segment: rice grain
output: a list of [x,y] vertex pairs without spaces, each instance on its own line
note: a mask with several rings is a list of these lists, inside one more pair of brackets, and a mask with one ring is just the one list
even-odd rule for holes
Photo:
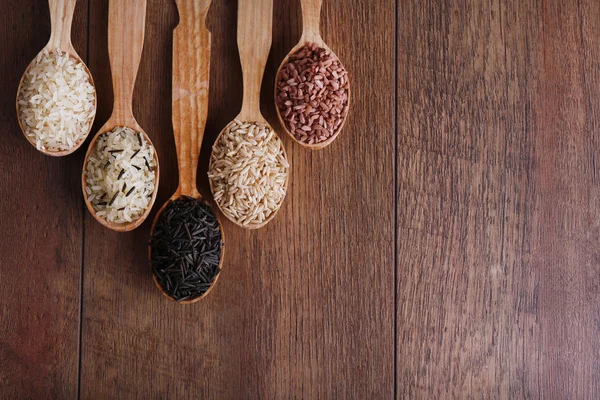
[[89,201],[96,212],[97,216],[114,223],[125,223],[134,221],[141,217],[149,206],[155,189],[155,174],[156,164],[153,146],[145,141],[140,141],[141,137],[133,129],[126,127],[117,127],[110,132],[104,133],[98,138],[85,166],[86,193]]
[[277,79],[276,90],[276,103],[285,125],[298,141],[308,144],[316,144],[327,140],[337,133],[348,112],[349,84],[346,70],[339,60],[329,51],[312,43],[304,46],[290,56],[287,63],[282,66]]
[[83,63],[68,54],[57,49],[52,51],[45,50],[39,54],[25,74],[22,84],[19,90],[17,102],[17,112],[26,135],[36,146],[38,150],[44,150],[54,152],[70,150],[81,143],[86,137],[96,113],[96,95],[94,87],[90,82],[90,78]]
[[286,158],[282,142],[270,127],[262,124],[245,122],[234,120],[225,130],[213,147],[208,176],[211,181],[214,199],[227,217],[242,225],[249,227],[258,226],[271,217],[280,207],[286,193],[286,184],[289,165]]

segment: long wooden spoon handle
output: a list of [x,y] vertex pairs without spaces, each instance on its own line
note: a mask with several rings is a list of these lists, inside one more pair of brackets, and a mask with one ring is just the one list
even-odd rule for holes
[[196,175],[200,150],[204,134],[208,110],[211,35],[205,25],[206,15],[210,6],[211,0],[176,0],[180,18],[179,25],[174,29],[173,46],[172,120],[178,159],[179,175],[179,195],[198,197],[199,193],[196,188]]
[[114,99],[113,113],[111,120],[119,125],[136,126],[137,124],[133,116],[132,103],[134,86],[140,63],[144,40],[146,9],[147,0],[109,0],[108,49],[113,83]]
[[59,48],[66,51],[71,51],[72,47],[71,40],[71,28],[76,2],[76,0],[48,0],[51,20],[51,34],[48,47],[55,48]]
[[260,90],[263,76],[272,41],[272,26],[273,0],[239,0],[238,5],[238,15],[237,38],[243,76],[243,102],[240,118],[246,120],[262,120],[260,113]]
[[313,42],[317,42],[321,41],[320,34],[320,14],[321,12],[322,0],[301,0],[303,24],[303,33],[302,35],[304,40]]

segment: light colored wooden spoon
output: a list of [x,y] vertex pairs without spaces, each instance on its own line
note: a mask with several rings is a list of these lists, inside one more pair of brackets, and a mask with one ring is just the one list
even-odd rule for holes
[[[318,47],[326,49],[334,57],[339,60],[337,56],[327,45],[322,38],[320,34],[320,16],[322,0],[301,0],[303,27],[302,35],[298,44],[289,52],[280,65],[276,74],[275,95],[275,100],[278,118],[282,127],[292,139],[304,147],[313,150],[319,150],[331,144],[337,137],[345,125],[348,116],[347,112],[344,119],[335,133],[329,138],[322,142],[311,144],[304,143],[296,138],[294,134],[287,129],[277,103],[277,84],[281,69],[289,60],[290,56],[308,44],[315,43]],[[351,86],[349,81],[348,90],[348,107],[350,104],[350,92]]]
[[[67,53],[84,67],[90,83],[94,88],[95,93],[94,98],[94,110],[97,106],[97,99],[94,82],[91,73],[72,45],[71,36],[71,29],[72,21],[76,4],[76,0],[48,0],[51,20],[51,35],[49,41],[40,53],[46,51],[50,52],[59,48],[63,53]],[[37,148],[35,141],[28,136],[23,125],[20,117],[19,94],[27,73],[36,63],[37,55],[30,63],[21,78],[17,92],[16,105],[17,114],[19,125],[24,136],[33,146]],[[52,151],[46,150],[38,150],[44,154],[55,157],[66,156],[76,151],[85,141],[93,125],[94,118],[92,118],[82,139],[69,150]]]
[[[273,0],[239,0],[238,5],[237,40],[242,70],[243,80],[243,99],[241,111],[234,119],[244,122],[254,122],[265,125],[273,130],[260,111],[260,93],[263,76],[271,45],[272,37],[272,26]],[[229,218],[234,224],[247,229],[257,229],[264,226],[273,219],[278,210],[276,210],[266,220],[259,224],[243,225],[234,220]],[[217,138],[216,143],[218,142],[231,123],[222,130]],[[284,188],[287,192],[289,177],[288,171]],[[211,190],[214,195],[213,181],[209,179]],[[287,161],[287,155],[282,145],[284,156]]]
[[152,142],[133,116],[132,104],[134,87],[143,49],[146,9],[146,0],[110,0],[109,5],[108,40],[108,49],[113,83],[114,101],[113,112],[109,119],[94,137],[87,151],[82,174],[82,188],[85,201],[88,209],[98,222],[110,229],[120,232],[130,231],[141,225],[147,217],[155,201],[159,183],[159,165],[157,155],[154,151],[154,159],[156,164],[154,192],[147,208],[142,216],[134,221],[126,223],[114,223],[98,217],[85,191],[86,183],[86,168],[88,159],[96,144],[99,137],[103,134],[111,131],[115,128],[125,126],[141,133],[146,141],[152,146]]
[[[210,6],[211,0],[176,0],[180,21],[174,31],[173,40],[173,56],[172,121],[178,160],[179,176],[179,184],[177,190],[158,212],[154,220],[151,231],[152,238],[155,227],[162,212],[170,202],[184,196],[203,199],[196,186],[198,161],[207,119],[210,69],[211,35],[205,24],[207,12]],[[207,291],[199,297],[178,302],[182,304],[192,304],[207,296],[214,286],[220,274],[219,273]],[[153,279],[160,292],[171,300],[175,301],[163,288],[153,273]],[[219,269],[223,268],[224,246],[221,253]],[[221,238],[224,243],[223,228],[215,212],[221,232]],[[151,246],[149,246],[149,258],[151,261]]]

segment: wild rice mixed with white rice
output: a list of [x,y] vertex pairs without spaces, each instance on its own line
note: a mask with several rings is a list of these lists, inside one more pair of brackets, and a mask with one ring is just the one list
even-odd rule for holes
[[286,182],[289,165],[286,159],[282,142],[270,127],[258,123],[242,122],[236,120],[229,125],[214,146],[208,174],[212,184],[214,198],[225,215],[238,223],[251,228],[264,222],[279,209],[286,193]]
[[96,93],[83,63],[58,49],[50,52],[46,50],[40,52],[26,73],[18,94],[18,114],[25,133],[35,144],[38,150],[45,150],[53,152],[69,150],[78,145],[85,139],[88,133],[96,112]]
[[155,188],[155,173],[156,165],[153,146],[145,140],[142,134],[127,127],[117,127],[112,131],[101,135],[98,139],[94,148],[90,154],[85,168],[86,176],[86,194],[95,211],[97,216],[113,223],[122,223],[131,222],[142,216],[150,204]]

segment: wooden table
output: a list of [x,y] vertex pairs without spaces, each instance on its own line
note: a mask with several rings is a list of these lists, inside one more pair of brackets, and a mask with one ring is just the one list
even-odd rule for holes
[[[347,127],[336,143],[322,152],[308,152],[284,137],[293,170],[289,195],[274,222],[258,232],[247,232],[225,223],[228,253],[221,279],[208,298],[190,307],[167,302],[153,285],[147,263],[148,222],[133,233],[118,234],[101,227],[84,209],[79,183],[84,150],[62,160],[42,156],[20,135],[13,102],[21,72],[49,38],[49,14],[43,0],[6,0],[0,13],[0,239],[0,398],[118,398],[313,399],[494,398],[591,399],[600,397],[600,23],[600,2],[593,0],[355,0],[323,1],[323,37],[340,56],[353,77],[353,104]],[[135,95],[135,114],[157,147],[162,165],[158,206],[176,189],[177,172],[170,116],[172,31],[179,19],[173,1],[149,0],[145,47]],[[200,163],[200,187],[209,195],[206,173],[211,145],[222,127],[236,114],[241,102],[241,72],[236,50],[235,1],[215,1],[209,15],[213,46],[209,120]],[[74,23],[74,44],[94,75],[100,99],[95,129],[109,117],[112,95],[107,57],[107,0],[79,0]],[[272,91],[276,67],[300,36],[299,1],[275,1],[273,44],[263,88],[263,111],[276,127]]]

